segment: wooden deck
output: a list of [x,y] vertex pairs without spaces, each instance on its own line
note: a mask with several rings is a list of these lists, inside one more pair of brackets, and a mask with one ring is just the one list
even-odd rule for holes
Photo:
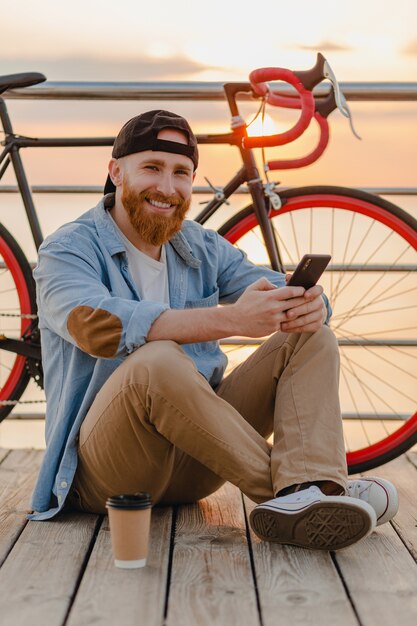
[[260,542],[248,529],[247,516],[253,506],[234,486],[227,485],[217,493],[195,505],[175,508],[153,509],[150,554],[145,570],[120,571],[113,566],[107,517],[69,513],[49,522],[28,522],[26,518],[30,494],[43,452],[32,450],[0,450],[0,626],[59,626],[104,625],[185,626],[261,626],[307,624],[323,626],[416,626],[417,620],[417,452],[412,452],[379,469],[377,473],[394,481],[400,492],[400,510],[393,524],[385,524],[367,539],[338,553],[323,553]]

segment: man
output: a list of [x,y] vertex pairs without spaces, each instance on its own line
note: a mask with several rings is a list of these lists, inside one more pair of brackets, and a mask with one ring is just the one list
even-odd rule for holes
[[[39,262],[35,270],[47,401],[45,457],[33,498],[33,520],[47,519],[67,508],[104,514],[108,495],[148,490],[155,504],[193,502],[214,492],[228,479],[258,504],[250,518],[255,532],[263,539],[321,549],[340,549],[357,541],[397,512],[396,488],[387,481],[372,479],[348,482],[338,396],[338,345],[327,324],[330,309],[319,285],[307,290],[286,286],[284,275],[252,265],[241,252],[212,231],[184,219],[189,207],[198,158],[197,141],[187,121],[174,113],[158,110],[141,114],[126,123],[115,140],[103,199],[97,206],[46,239],[39,251]],[[226,358],[218,347],[218,339],[233,335],[251,337],[272,336],[245,362],[224,378]],[[273,432],[273,446],[266,441]]]

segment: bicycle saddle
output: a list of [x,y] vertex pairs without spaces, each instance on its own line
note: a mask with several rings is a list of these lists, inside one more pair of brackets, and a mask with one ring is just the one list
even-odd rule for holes
[[20,73],[8,75],[0,76],[0,94],[4,92],[9,89],[20,88],[31,86],[45,81],[47,79],[43,74],[35,72],[28,72],[26,73]]

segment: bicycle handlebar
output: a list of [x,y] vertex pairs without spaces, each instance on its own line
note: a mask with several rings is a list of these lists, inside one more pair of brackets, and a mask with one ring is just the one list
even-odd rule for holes
[[[317,147],[304,157],[288,160],[274,160],[266,162],[269,170],[300,168],[308,165],[314,162],[322,155],[328,144],[329,140],[329,125],[327,119],[331,112],[337,108],[334,90],[333,88],[326,98],[321,98],[316,101],[314,117],[319,127],[320,135]],[[281,96],[282,101],[281,106],[289,108],[300,108],[300,102],[298,98],[289,96],[287,97]]]
[[280,170],[298,168],[306,166],[314,162],[322,155],[328,144],[329,140],[329,126],[326,118],[321,115],[320,113],[316,112],[313,117],[318,123],[320,131],[320,137],[317,145],[314,150],[304,157],[287,160],[272,160],[267,162],[268,170]]
[[[295,140],[306,130],[315,114],[315,103],[312,88],[324,79],[324,69],[326,61],[322,54],[318,53],[315,66],[308,71],[293,71],[283,68],[262,68],[252,71],[249,77],[253,93],[264,98],[270,104],[274,106],[282,106],[288,108],[297,108],[301,109],[300,117],[294,126],[286,132],[270,136],[245,137],[243,143],[245,148],[266,147],[272,147],[285,144]],[[291,97],[281,96],[272,92],[266,82],[270,80],[279,80],[289,83],[297,90],[298,94],[295,98]]]
[[[224,86],[232,115],[232,128],[235,121],[235,130],[242,128],[246,129],[246,125],[239,115],[236,99],[237,92],[252,92],[253,96],[261,97],[268,103],[274,106],[301,110],[299,118],[295,125],[287,131],[269,136],[249,136],[244,132],[241,140],[243,148],[272,147],[286,144],[298,138],[307,128],[314,117],[321,133],[317,145],[306,157],[288,160],[272,160],[267,163],[268,169],[286,169],[302,167],[312,163],[319,158],[329,143],[329,126],[327,120],[328,115],[336,108],[340,108],[339,100],[343,97],[335,77],[328,63],[322,54],[318,53],[315,66],[308,71],[293,71],[283,68],[262,68],[252,71],[249,77],[250,83],[229,83]],[[265,81],[280,80],[291,84],[298,93],[284,96],[272,91]],[[325,78],[329,78],[333,87],[327,97],[315,100],[311,90]]]

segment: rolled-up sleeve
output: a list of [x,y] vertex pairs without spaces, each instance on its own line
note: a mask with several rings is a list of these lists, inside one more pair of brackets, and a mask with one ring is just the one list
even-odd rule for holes
[[99,358],[113,358],[129,354],[146,342],[146,338],[153,323],[169,306],[163,303],[150,301],[141,301],[120,297],[111,293],[104,283],[101,268],[98,259],[71,244],[71,240],[58,242],[54,241],[40,247],[39,260],[34,272],[37,289],[37,296],[41,329],[46,326],[64,339],[90,355]]

